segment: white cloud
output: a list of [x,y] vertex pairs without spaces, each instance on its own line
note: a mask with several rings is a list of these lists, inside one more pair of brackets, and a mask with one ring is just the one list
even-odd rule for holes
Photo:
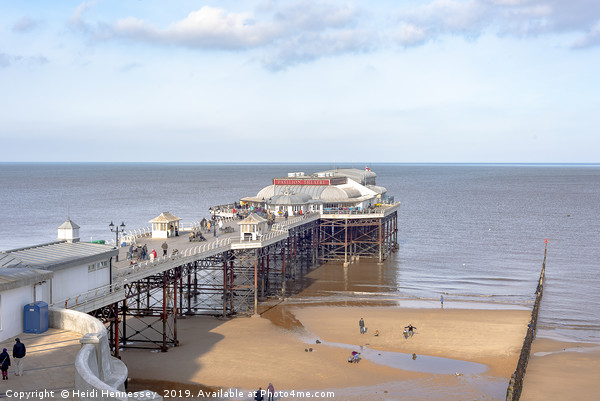
[[573,45],[580,48],[598,45],[596,24],[600,22],[600,0],[432,0],[419,2],[399,3],[395,11],[368,3],[369,10],[333,0],[320,2],[299,0],[292,2],[263,1],[252,11],[232,12],[222,8],[207,6],[191,12],[184,18],[162,27],[153,22],[131,16],[112,22],[89,24],[83,15],[95,5],[94,1],[82,2],[71,17],[70,24],[100,41],[122,40],[160,46],[179,46],[201,51],[206,49],[228,51],[257,50],[263,54],[252,54],[251,59],[262,60],[264,67],[276,70],[334,55],[371,51],[392,44],[405,47],[423,45],[430,41],[449,35],[475,39],[484,33],[522,37],[552,33],[579,33],[583,36]]
[[13,55],[5,53],[0,53],[0,68],[6,68],[18,64],[34,66],[40,66],[49,63],[49,60],[44,56],[28,56],[26,57],[18,55]]
[[97,36],[102,39],[109,39],[116,38],[155,43],[163,45],[178,45],[196,48],[203,48],[236,49],[253,47],[268,43],[276,33],[272,26],[254,23],[251,13],[228,13],[222,9],[205,6],[199,10],[192,12],[184,19],[174,23],[165,29],[159,29],[142,20],[131,17],[119,20],[104,31],[98,31]]
[[600,20],[589,30],[585,36],[576,41],[573,45],[573,47],[578,49],[590,47],[595,46],[600,46]]
[[286,41],[278,46],[276,51],[263,59],[263,65],[273,71],[279,71],[295,65],[312,61],[320,58],[351,53],[361,53],[370,51],[374,46],[375,41],[368,32],[363,32],[356,30],[337,30],[332,32],[320,33],[311,32],[295,36]]
[[71,16],[69,20],[69,24],[74,27],[83,31],[88,31],[88,25],[83,18],[83,14],[88,10],[92,8],[96,5],[96,1],[94,0],[92,1],[85,1],[79,5]]
[[37,27],[39,26],[40,22],[29,17],[23,17],[13,25],[12,30],[12,31],[17,32],[28,32],[33,30]]
[[474,38],[486,31],[494,32],[502,35],[527,36],[554,33],[580,33],[585,35],[575,45],[579,47],[597,45],[594,28],[600,21],[600,2],[593,0],[489,0],[433,0],[423,5],[403,7],[399,11],[397,21],[400,33],[395,37],[398,43],[405,46],[423,44],[429,40],[448,34]]

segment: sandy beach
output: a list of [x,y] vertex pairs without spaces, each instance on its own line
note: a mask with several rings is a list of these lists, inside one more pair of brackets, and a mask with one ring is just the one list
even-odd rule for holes
[[571,400],[591,401],[598,399],[600,392],[600,384],[598,380],[600,376],[600,346],[593,344],[562,342],[538,337],[533,343],[532,354],[528,366],[520,401]]
[[[503,399],[508,380],[515,367],[529,316],[529,311],[519,310],[417,309],[382,307],[298,306],[283,304],[261,317],[219,319],[212,317],[195,317],[178,321],[178,331],[181,345],[164,353],[141,350],[125,350],[122,355],[130,370],[130,377],[181,383],[181,389],[196,384],[217,388],[255,389],[273,383],[277,389],[297,390],[333,390],[336,394],[335,399],[362,399],[366,396],[372,399],[463,399],[467,393],[470,399]],[[459,371],[443,374],[424,371],[412,371],[409,363],[400,368],[376,362],[380,352],[396,352],[398,356],[416,354],[415,364],[426,356],[456,359],[487,365],[484,372],[472,374]],[[349,364],[347,359],[352,349],[370,355],[357,364]],[[281,318],[274,325],[268,315],[288,315],[289,327],[281,327]],[[403,328],[410,323],[418,328],[413,337],[403,338]],[[367,334],[360,334],[358,322],[362,316],[368,329]],[[375,329],[381,333],[374,337]],[[437,364],[433,359],[431,369]]]

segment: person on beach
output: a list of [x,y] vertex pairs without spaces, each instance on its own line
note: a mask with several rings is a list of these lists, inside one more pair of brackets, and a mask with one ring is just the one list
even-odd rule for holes
[[163,256],[166,256],[167,255],[168,245],[166,241],[162,244],[161,248],[162,246],[163,252]]
[[444,300],[443,295],[440,296],[441,307],[443,310],[444,304]]
[[274,399],[274,393],[275,393],[273,384],[271,383],[269,383],[269,385],[267,389],[267,401],[273,401]]
[[363,318],[361,317],[359,321],[359,325],[360,333],[363,334],[364,334],[365,330],[365,326]]
[[262,401],[264,400],[262,388],[259,388],[255,393],[254,401]]
[[407,329],[408,329],[408,334],[412,337],[414,334],[414,330],[418,329],[417,328],[413,326],[411,325],[413,324],[409,324],[409,325],[404,328]]
[[23,360],[26,354],[26,349],[25,345],[21,342],[19,338],[16,338],[15,341],[16,342],[13,348],[13,357],[15,361],[16,375],[21,377],[23,373]]
[[2,373],[2,380],[8,380],[8,368],[11,364],[9,355],[6,348],[4,348],[2,353],[0,353],[0,366]]

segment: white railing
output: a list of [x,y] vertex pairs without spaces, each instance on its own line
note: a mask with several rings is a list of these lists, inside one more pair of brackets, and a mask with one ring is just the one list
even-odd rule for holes
[[[92,304],[94,309],[101,307],[102,299],[106,300],[106,304],[123,299],[125,295],[124,291],[125,285],[145,277],[165,271],[177,265],[168,262],[182,263],[180,264],[190,263],[199,258],[207,257],[234,249],[259,247],[268,241],[274,241],[286,238],[291,227],[303,222],[317,220],[322,216],[318,213],[312,213],[304,215],[292,217],[287,220],[273,224],[270,231],[260,236],[255,240],[247,240],[241,237],[234,236],[216,240],[187,248],[167,256],[161,256],[151,260],[142,261],[121,269],[114,275],[112,284],[100,287],[78,295],[54,303],[50,306],[63,307],[67,309],[84,307],[88,303]],[[189,227],[199,227],[199,223],[192,223]],[[144,233],[142,230],[137,233]]]

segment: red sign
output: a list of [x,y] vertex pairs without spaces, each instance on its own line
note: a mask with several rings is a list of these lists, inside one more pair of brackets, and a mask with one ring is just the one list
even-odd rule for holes
[[303,179],[273,179],[273,184],[276,185],[329,185],[330,181],[326,179],[307,179],[309,180]]
[[548,244],[548,239],[545,239],[545,243]]

